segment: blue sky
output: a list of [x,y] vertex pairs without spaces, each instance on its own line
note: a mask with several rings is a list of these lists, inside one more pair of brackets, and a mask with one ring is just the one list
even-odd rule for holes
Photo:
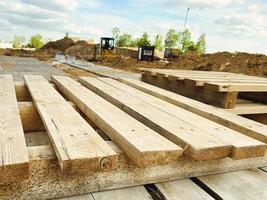
[[187,27],[191,29],[194,38],[197,39],[202,33],[206,33],[207,45],[207,52],[226,51],[242,51],[262,53],[267,54],[267,0],[170,0],[80,0],[0,0],[0,41],[11,41],[14,35],[23,35],[27,38],[33,34],[40,33],[45,38],[58,39],[64,36],[67,31],[72,36],[76,36],[86,39],[92,38],[97,42],[101,36],[110,36],[112,27],[118,27],[123,31],[131,33],[135,37],[139,37],[145,31],[151,35],[152,40],[156,34],[165,35],[170,28],[174,28],[178,31],[183,29],[184,20],[187,7],[191,8],[190,9]]

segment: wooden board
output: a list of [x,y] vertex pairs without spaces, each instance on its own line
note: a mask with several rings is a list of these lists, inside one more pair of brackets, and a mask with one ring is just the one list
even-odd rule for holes
[[61,198],[58,200],[151,200],[152,198],[143,186],[138,186],[136,187],[132,187],[114,190],[106,191],[102,192],[98,192],[90,194],[72,197]]
[[61,169],[65,173],[83,173],[89,170],[96,171],[101,170],[106,171],[114,169],[117,167],[117,155],[102,139],[93,129],[73,108],[45,79],[41,76],[29,75],[25,75],[24,78],[33,100],[36,107],[49,134],[50,139],[58,159]]
[[[145,94],[138,90],[131,88],[126,85],[123,85],[124,88],[128,87],[128,91],[122,91],[122,88],[116,88],[111,82],[115,83],[117,87],[120,83],[112,79],[98,78],[85,78],[87,77],[79,79],[81,83],[104,98],[121,108],[126,112],[147,125],[172,141],[186,148],[185,153],[186,154],[194,159],[199,160],[211,159],[229,156],[238,159],[252,156],[263,156],[265,151],[266,145],[260,142],[244,136],[238,133],[214,123],[199,116],[161,100]],[[199,124],[191,123],[198,120]],[[233,151],[231,150],[234,145]],[[204,124],[201,124],[203,120]]]
[[173,104],[188,110],[199,115],[209,119],[218,123],[222,125],[233,129],[239,132],[261,141],[267,144],[267,126],[262,124],[231,113],[227,112],[223,110],[186,97],[160,88],[143,82],[130,79],[120,79],[125,83],[130,85],[156,97],[160,98]]
[[[219,138],[220,141],[224,141],[233,146],[231,157],[238,159],[247,158],[245,157],[263,156],[267,145],[260,142],[235,131],[232,130],[207,119],[194,114],[172,104],[160,99],[143,92],[139,90],[124,84],[112,79],[101,78],[101,80],[110,85],[124,92],[141,100],[151,104],[155,107],[163,110],[173,116],[177,118],[187,120],[185,119],[190,119],[189,123],[195,126],[197,129],[205,131],[207,135],[211,133],[216,133],[215,137]],[[196,124],[191,122],[198,122]]]
[[167,200],[187,200],[191,199],[198,200],[212,200],[213,198],[207,193],[198,186],[192,181],[189,179],[185,179],[181,180],[174,181],[159,183],[155,184],[156,186],[164,196],[166,199]]
[[95,193],[92,193],[92,197],[93,196],[95,200],[151,200],[152,198],[143,186],[136,186],[138,187],[122,188],[124,189],[113,190]]
[[217,194],[223,199],[232,200],[240,199],[247,200],[253,200],[253,199],[257,200],[262,199],[262,200],[267,199],[267,174],[261,170],[257,169],[250,169],[252,170],[247,170],[228,173],[210,176],[199,177],[200,180]]
[[182,149],[176,145],[144,125],[121,110],[86,88],[82,86],[79,83],[68,77],[60,76],[53,76],[52,79],[62,93],[75,103],[87,116],[90,120],[105,132],[132,160],[135,163],[140,167],[149,166],[147,165],[165,164],[174,161],[182,154]]
[[[34,102],[26,101],[27,102],[22,101],[20,102],[18,102],[20,118],[21,118],[23,128],[24,132],[31,132],[46,131],[46,130],[38,112],[33,103]],[[76,109],[77,109],[75,105],[71,102],[69,102],[72,107]]]
[[15,90],[12,75],[0,75],[0,139],[0,184],[4,182],[14,180],[18,180],[28,178],[29,174],[29,160],[25,141],[24,134],[21,121],[19,115],[19,111],[15,93]]
[[229,112],[231,113],[239,115],[256,114],[263,114],[267,113],[267,105],[265,104],[248,101],[247,103],[237,103],[235,107],[236,108],[230,109],[225,110]]
[[267,155],[263,158],[254,158],[239,160],[233,160],[229,158],[225,158],[220,160],[213,160],[196,162],[184,156],[172,163],[164,165],[151,166],[144,168],[139,168],[131,162],[125,154],[121,151],[114,144],[107,142],[119,155],[119,161],[118,170],[115,170],[103,173],[104,172],[97,172],[93,173],[89,171],[84,176],[70,175],[63,175],[58,165],[57,159],[51,146],[34,146],[28,147],[31,168],[29,180],[19,183],[1,185],[0,190],[0,200],[21,199],[27,200],[38,199],[51,199],[68,196],[83,194],[100,191],[140,185],[175,180],[185,178],[210,174],[215,174],[232,171],[260,167],[267,166]]

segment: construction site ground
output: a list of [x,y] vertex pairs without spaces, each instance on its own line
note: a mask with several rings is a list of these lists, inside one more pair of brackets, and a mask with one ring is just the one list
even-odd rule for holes
[[[267,59],[261,55],[255,55],[256,60],[252,61],[244,62],[245,56],[240,63],[248,65],[258,63],[256,66],[244,68],[241,64],[239,70],[234,66],[239,64],[234,63],[229,55],[223,54],[218,54],[220,59],[227,55],[228,62],[224,65],[216,65],[209,64],[205,57],[194,57],[186,58],[187,63],[181,64],[184,59],[177,59],[174,64],[158,61],[153,63],[143,62],[138,62],[134,59],[114,58],[96,62],[97,66],[84,61],[78,61],[71,59],[67,59],[63,56],[57,56],[54,61],[50,56],[45,62],[32,58],[37,56],[20,57],[12,56],[0,56],[0,74],[12,74],[15,80],[19,82],[23,81],[23,75],[28,74],[41,75],[48,79],[53,75],[65,75],[70,76],[75,79],[79,76],[103,76],[115,78],[132,78],[137,79],[141,76],[138,72],[137,68],[142,67],[165,68],[177,69],[176,64],[182,69],[216,70],[219,71],[231,71],[244,73],[252,75],[257,75],[266,76],[267,70],[264,66],[267,65]],[[216,175],[207,176],[163,183],[140,186],[90,194],[62,199],[67,200],[116,199],[207,199],[263,199],[267,197],[266,191],[267,169],[265,168],[257,169],[245,170]],[[197,68],[193,68],[199,59],[203,61],[199,63]],[[214,63],[218,62],[218,57],[214,56]],[[109,67],[104,67],[100,65],[107,65],[117,69],[115,70]],[[235,55],[240,58],[244,55]],[[124,69],[131,72],[121,71]],[[188,65],[191,61],[193,65]]]

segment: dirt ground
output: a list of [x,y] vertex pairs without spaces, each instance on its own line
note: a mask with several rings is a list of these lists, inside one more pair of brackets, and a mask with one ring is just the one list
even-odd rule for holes
[[178,69],[194,70],[207,71],[215,71],[230,72],[248,74],[248,75],[267,76],[267,56],[259,54],[237,53],[220,52],[219,53],[200,55],[194,53],[190,53],[182,54],[174,58],[171,58],[166,61],[156,61],[152,62],[138,61],[136,59],[130,58],[117,57],[111,58],[106,58],[100,61],[94,62],[99,65],[109,66],[115,68],[122,69],[130,71],[139,72],[138,68],[155,68]]

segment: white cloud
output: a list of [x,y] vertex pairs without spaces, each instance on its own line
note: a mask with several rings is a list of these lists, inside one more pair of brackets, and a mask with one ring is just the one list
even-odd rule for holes
[[166,0],[166,4],[172,6],[172,5],[179,6],[183,5],[184,6],[196,8],[218,8],[230,5],[232,1],[233,0]]

